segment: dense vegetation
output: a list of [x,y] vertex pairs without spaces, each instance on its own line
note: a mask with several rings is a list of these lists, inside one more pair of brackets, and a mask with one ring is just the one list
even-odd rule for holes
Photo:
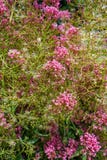
[[76,0],[72,1],[68,0],[45,0],[41,1],[25,0],[0,0],[0,87],[0,160],[52,160],[56,159],[63,160],[102,160],[106,159],[107,153],[107,68],[106,44],[107,40],[106,34],[106,2],[96,0],[94,3],[90,0]]

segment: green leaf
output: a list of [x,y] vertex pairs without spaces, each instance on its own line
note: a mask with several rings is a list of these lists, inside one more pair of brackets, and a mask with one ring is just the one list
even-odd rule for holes
[[33,140],[29,140],[30,145],[31,144],[35,144],[39,139],[31,139]]
[[16,158],[16,160],[23,160],[22,155],[20,154],[18,154]]
[[82,158],[82,160],[87,160],[87,156],[85,155],[83,155]]

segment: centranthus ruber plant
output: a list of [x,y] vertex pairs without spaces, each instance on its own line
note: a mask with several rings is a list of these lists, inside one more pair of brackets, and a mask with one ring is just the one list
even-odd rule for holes
[[80,25],[75,26],[71,23],[72,19],[72,15],[70,9],[72,2],[68,0],[61,1],[57,0],[36,0],[34,1],[30,0],[26,1],[20,0],[6,1],[0,0],[0,71],[0,149],[0,160],[63,160],[104,160],[107,154],[107,117],[105,95],[107,87],[106,82],[107,76],[106,61],[98,63],[90,54],[89,46],[84,45],[85,42],[82,39],[82,29]]

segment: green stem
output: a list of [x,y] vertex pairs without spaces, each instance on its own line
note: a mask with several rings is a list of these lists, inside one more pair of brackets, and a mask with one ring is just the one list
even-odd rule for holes
[[11,13],[9,21],[11,23],[13,18],[15,5],[16,5],[16,0],[15,0],[12,6]]

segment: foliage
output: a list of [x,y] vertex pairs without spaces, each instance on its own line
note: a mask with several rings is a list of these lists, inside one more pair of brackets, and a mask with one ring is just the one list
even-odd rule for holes
[[[107,86],[107,72],[106,67],[107,63],[105,59],[99,61],[99,56],[96,52],[96,48],[99,43],[90,38],[85,42],[84,38],[90,30],[85,27],[92,19],[85,19],[88,12],[85,5],[84,17],[83,17],[74,10],[71,9],[78,8],[79,13],[81,10],[76,6],[84,6],[85,1],[64,2],[45,0],[45,4],[41,1],[35,1],[35,3],[30,0],[18,1],[6,1],[0,0],[0,38],[0,86],[1,84],[0,93],[0,155],[0,159],[5,160],[31,160],[60,159],[64,160],[69,159],[76,160],[89,160],[94,159],[103,160],[107,153],[107,119],[105,98]],[[88,23],[83,25],[78,21],[80,17]],[[105,53],[105,49],[101,49],[101,53]],[[74,21],[75,16],[78,22]],[[82,27],[80,28],[79,23]],[[71,19],[71,14],[73,15]]]

